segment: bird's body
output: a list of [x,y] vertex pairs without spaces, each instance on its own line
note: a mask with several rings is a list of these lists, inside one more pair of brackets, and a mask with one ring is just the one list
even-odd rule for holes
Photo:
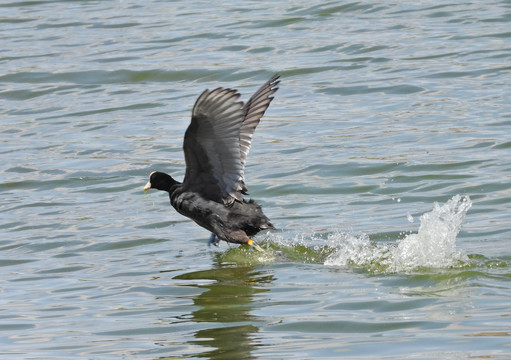
[[171,205],[181,214],[191,219],[214,234],[212,237],[238,244],[249,244],[258,248],[249,237],[264,229],[275,229],[270,221],[263,213],[260,205],[243,197],[247,190],[244,177],[245,163],[255,129],[270,103],[277,88],[279,76],[275,75],[256,92],[246,104],[238,101],[239,93],[235,90],[218,88],[212,91],[206,90],[198,98],[192,111],[192,120],[185,134],[183,149],[185,154],[186,168],[185,178],[182,183],[176,181],[170,175],[155,171],[150,174],[150,178],[144,189],[154,188],[168,192]]

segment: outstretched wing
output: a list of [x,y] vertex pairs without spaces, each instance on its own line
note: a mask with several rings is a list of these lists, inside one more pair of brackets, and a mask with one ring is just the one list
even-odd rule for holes
[[218,88],[212,91],[206,90],[198,98],[193,108],[191,123],[186,131],[183,146],[186,164],[186,171],[183,186],[184,190],[197,192],[206,198],[220,203],[229,204],[236,200],[242,201],[240,179],[243,167],[240,158],[240,131],[243,121],[243,103],[238,101],[240,94],[235,90]]
[[279,76],[275,75],[256,92],[245,105],[238,100],[240,95],[236,90],[219,88],[212,91],[206,90],[199,96],[192,110],[192,120],[186,131],[183,146],[186,164],[186,171],[182,189],[199,193],[207,199],[228,205],[232,204],[235,200],[242,201],[242,196],[247,190],[244,183],[244,170],[246,159],[251,145],[253,133],[273,98],[272,96],[277,90]]
[[278,89],[279,80],[280,76],[276,73],[272,78],[265,83],[249,100],[243,107],[243,115],[244,119],[240,131],[239,139],[240,145],[240,157],[242,168],[241,177],[239,180],[241,184],[243,194],[247,191],[244,181],[244,171],[246,159],[250,149],[254,132],[262,117],[273,99],[273,95]]

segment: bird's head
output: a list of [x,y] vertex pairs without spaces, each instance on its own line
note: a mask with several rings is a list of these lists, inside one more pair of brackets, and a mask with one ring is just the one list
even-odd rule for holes
[[171,176],[165,173],[154,171],[150,174],[148,183],[144,187],[144,191],[151,189],[155,189],[169,192],[172,186],[177,183]]

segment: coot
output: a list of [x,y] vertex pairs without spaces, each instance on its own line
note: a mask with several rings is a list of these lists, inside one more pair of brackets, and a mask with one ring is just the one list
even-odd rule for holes
[[250,237],[263,230],[275,228],[263,213],[261,207],[252,200],[247,200],[242,196],[247,194],[247,188],[245,184],[244,171],[246,159],[251,146],[254,131],[272,100],[274,94],[278,89],[279,77],[277,73],[261,87],[245,104],[239,100],[240,94],[236,89],[217,88],[211,91],[205,90],[198,98],[193,106],[191,122],[185,133],[183,148],[185,156],[186,170],[183,183],[176,181],[170,175],[156,171],[152,172],[144,190],[152,188],[168,192],[171,205],[181,214],[193,220],[199,225],[212,232],[209,243],[217,245],[220,240],[240,244],[248,244],[258,250],[263,251]]

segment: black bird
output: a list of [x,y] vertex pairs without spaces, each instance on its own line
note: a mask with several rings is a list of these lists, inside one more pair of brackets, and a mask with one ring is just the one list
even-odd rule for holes
[[217,88],[211,91],[205,90],[198,98],[193,106],[191,122],[185,133],[183,147],[186,165],[186,173],[182,183],[175,180],[169,175],[158,171],[152,172],[144,190],[152,188],[168,192],[171,205],[181,214],[193,220],[199,225],[212,232],[209,243],[216,245],[222,240],[233,243],[250,245],[258,250],[263,251],[250,237],[265,229],[275,229],[270,221],[263,213],[261,207],[252,200],[245,200],[242,195],[247,195],[244,174],[245,162],[251,146],[254,131],[272,100],[274,94],[278,89],[279,77],[277,73],[253,95],[246,104],[239,100],[240,94],[236,89]]

